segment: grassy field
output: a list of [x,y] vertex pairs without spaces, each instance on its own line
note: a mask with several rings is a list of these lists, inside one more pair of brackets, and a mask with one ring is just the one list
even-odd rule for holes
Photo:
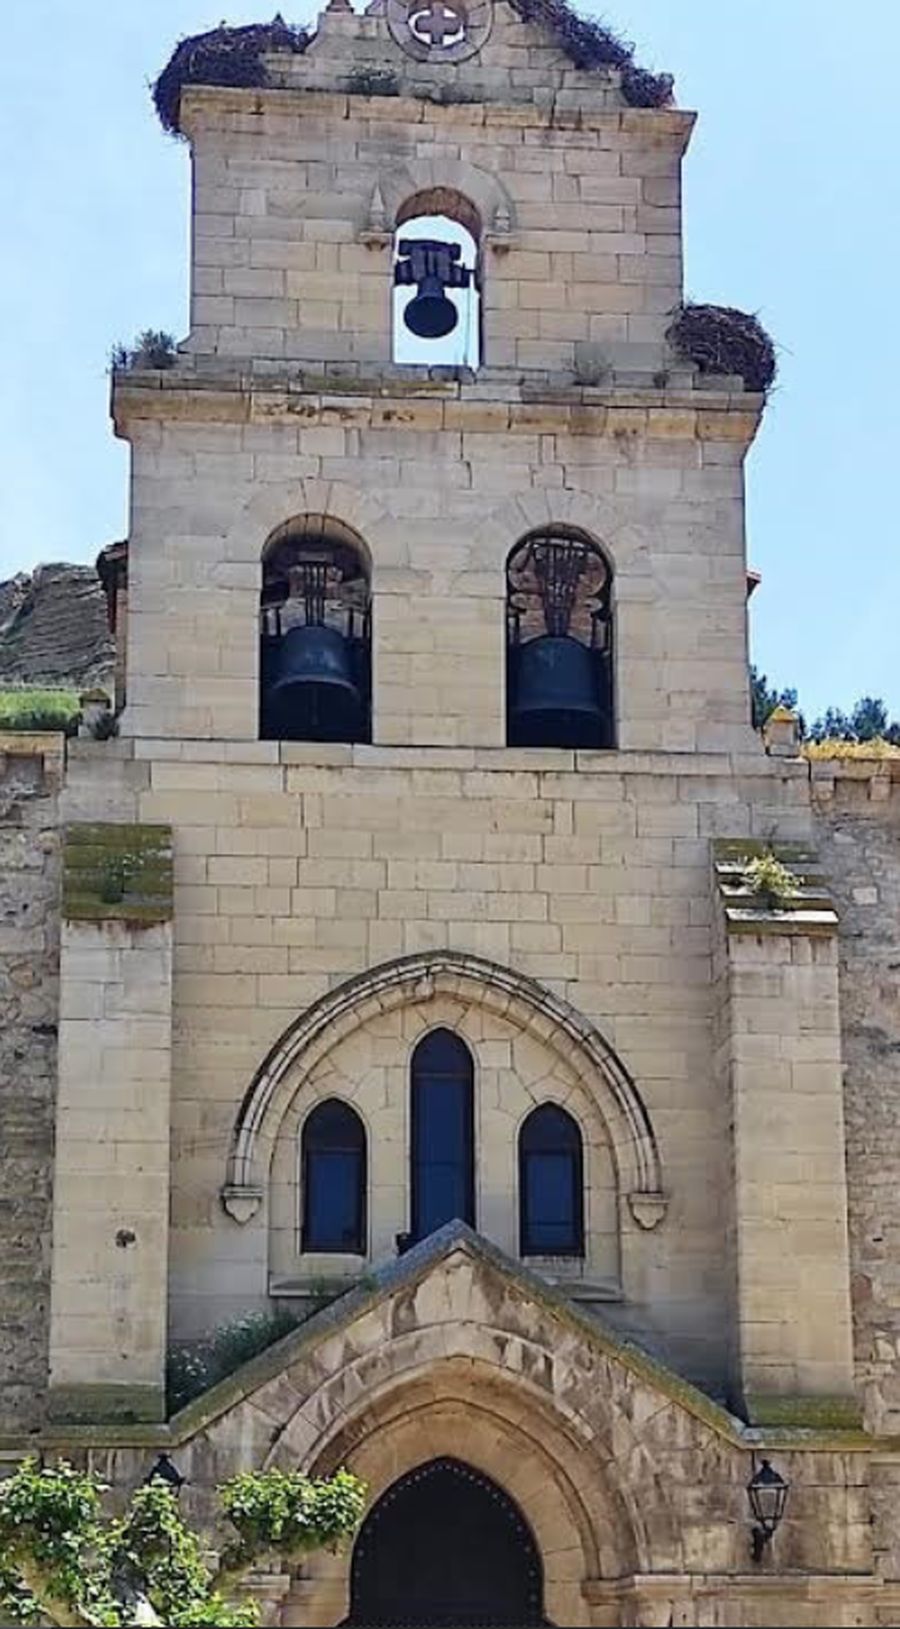
[[21,688],[0,689],[0,731],[63,731],[70,734],[74,729],[79,711],[79,696],[77,692],[61,689]]

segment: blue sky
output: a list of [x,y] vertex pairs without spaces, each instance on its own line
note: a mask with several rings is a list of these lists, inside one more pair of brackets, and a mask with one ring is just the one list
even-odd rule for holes
[[[900,226],[895,68],[900,55],[900,9],[895,0],[860,0],[851,12],[823,0],[612,0],[604,17],[637,41],[643,62],[676,73],[678,101],[702,114],[686,167],[687,293],[757,310],[781,345],[781,382],[748,469],[750,561],[764,574],[753,612],[754,655],[774,680],[796,684],[809,714],[831,701],[847,706],[863,691],[882,694],[900,715],[900,666],[897,633],[900,574],[894,482],[900,460]],[[1,200],[6,246],[0,261],[3,378],[0,401],[0,576],[52,559],[88,560],[126,527],[126,452],[108,429],[105,365],[110,345],[148,325],[186,331],[189,162],[185,151],[161,133],[146,90],[178,37],[217,24],[221,7],[197,0],[13,0],[4,13],[0,78]],[[246,0],[231,22],[267,19],[276,4]],[[292,22],[310,17],[282,6]]]

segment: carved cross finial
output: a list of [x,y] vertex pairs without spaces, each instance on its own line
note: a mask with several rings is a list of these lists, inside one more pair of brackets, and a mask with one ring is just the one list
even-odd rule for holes
[[439,48],[464,38],[466,31],[466,16],[463,7],[447,3],[443,0],[429,0],[429,4],[409,14],[409,27],[414,36],[421,41],[433,47]]

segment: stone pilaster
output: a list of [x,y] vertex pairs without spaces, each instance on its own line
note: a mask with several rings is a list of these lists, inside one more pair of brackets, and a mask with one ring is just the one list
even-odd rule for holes
[[59,1057],[50,1348],[50,1406],[53,1417],[69,1420],[164,1418],[172,979],[172,876],[170,832],[164,827],[90,824],[67,828],[64,852]]
[[857,1411],[854,1401],[838,973],[837,914],[810,864],[809,853],[778,851],[795,878],[796,896],[779,902],[753,891],[744,870],[755,854],[752,843],[716,843],[716,870],[720,900],[717,945],[719,1076],[730,1116],[733,1168],[733,1203],[730,1244],[736,1296],[735,1390],[754,1423],[849,1423]]

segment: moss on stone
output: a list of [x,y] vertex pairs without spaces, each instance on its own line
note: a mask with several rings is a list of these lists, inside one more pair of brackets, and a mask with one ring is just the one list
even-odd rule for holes
[[171,828],[167,826],[102,823],[78,823],[66,827],[63,850],[63,915],[66,920],[120,920],[136,925],[151,925],[173,918],[173,884]]

